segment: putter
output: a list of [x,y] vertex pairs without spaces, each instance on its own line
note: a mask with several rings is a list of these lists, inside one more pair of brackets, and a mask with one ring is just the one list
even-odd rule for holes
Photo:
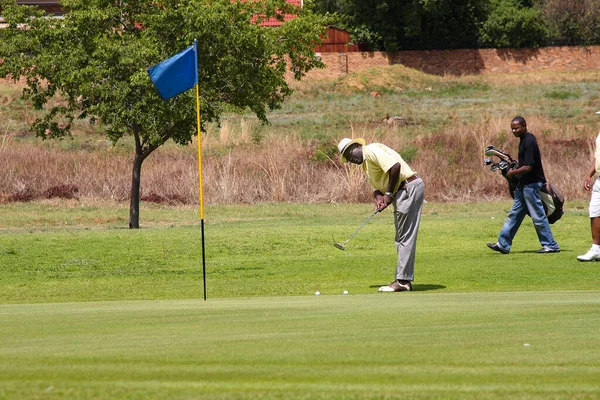
[[379,211],[380,210],[376,209],[375,210],[362,224],[343,244],[340,244],[336,242],[335,241],[333,245],[337,248],[343,251],[346,249],[345,247],[349,240],[357,234],[363,226],[365,226]]

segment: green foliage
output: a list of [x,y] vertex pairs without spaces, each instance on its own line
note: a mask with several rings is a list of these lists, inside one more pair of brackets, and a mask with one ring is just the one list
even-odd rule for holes
[[547,0],[541,4],[543,12],[551,33],[551,39],[558,43],[566,45],[585,45],[596,44],[600,42],[600,3],[595,0],[580,0],[576,1],[568,0]]
[[371,0],[367,1],[361,0],[313,0],[311,7],[317,12],[324,12],[337,13],[340,27],[347,29],[351,32],[353,42],[367,47],[372,51],[393,51],[399,49],[398,38],[402,28],[401,19],[402,21],[402,2],[385,0]]
[[323,138],[317,141],[313,155],[312,154],[311,159],[315,161],[326,162],[330,162],[339,158],[339,151],[336,144],[332,143],[331,139],[327,138]]
[[472,82],[466,83],[454,82],[442,85],[439,85],[439,90],[434,93],[438,96],[463,98],[474,97],[478,95],[484,95],[490,91],[490,85],[484,82]]
[[403,29],[403,48],[410,48],[427,49],[431,48],[440,49],[467,48],[475,47],[480,24],[484,21],[487,11],[488,0],[414,0],[406,2],[403,12],[405,25]]
[[252,143],[257,144],[261,144],[263,141],[265,136],[265,132],[262,126],[257,125],[253,125],[251,128],[250,134]]
[[[222,113],[232,109],[236,111],[250,110],[264,123],[268,123],[267,112],[281,107],[282,102],[293,92],[284,78],[289,68],[298,80],[309,70],[323,65],[314,55],[313,47],[325,30],[329,18],[315,15],[307,9],[297,9],[283,0],[248,2],[185,0],[136,0],[124,2],[112,2],[100,0],[64,0],[61,4],[69,10],[64,19],[42,18],[42,13],[35,7],[17,6],[15,0],[0,0],[7,28],[2,29],[0,45],[0,77],[26,78],[27,84],[24,94],[38,110],[46,109],[47,113],[33,123],[32,128],[41,138],[59,138],[70,134],[74,119],[85,119],[93,123],[98,121],[114,144],[126,135],[134,136],[136,143],[132,189],[132,227],[138,227],[136,212],[141,164],[146,157],[170,139],[182,145],[190,142],[197,129],[195,92],[189,91],[166,102],[160,99],[145,69],[192,45],[194,38],[198,40],[199,83],[202,123],[218,121]],[[251,20],[258,15],[256,22],[268,17],[284,18],[277,13],[298,13],[298,18],[284,24],[278,29],[262,27]],[[59,98],[58,104],[50,104],[54,98]]]
[[567,45],[590,45],[600,43],[600,2],[593,0],[403,0],[396,1],[365,0],[315,0],[309,4],[317,13],[337,13],[337,23],[350,31],[354,42],[365,45],[371,50],[395,51],[401,49],[439,49],[485,47],[537,47],[554,44]]
[[555,91],[551,91],[544,94],[544,97],[551,99],[559,100],[576,99],[581,97],[581,94],[566,90],[553,90]]
[[308,0],[304,2],[304,6],[311,8],[315,12],[323,14],[327,13],[331,13],[348,14],[351,10],[351,0]]
[[487,0],[403,0],[399,1],[363,0],[347,0],[343,1],[315,0],[314,9],[318,12],[335,12],[340,14],[341,24],[351,32],[353,42],[367,46],[371,50],[395,51],[405,49],[448,48],[473,47],[477,40],[479,26],[484,19],[487,12]]
[[519,4],[516,0],[495,0],[493,8],[487,19],[482,26],[480,36],[480,44],[485,47],[506,48],[514,48],[527,47],[536,48],[544,45],[548,36],[548,30],[544,22],[542,14],[537,9],[524,7]]
[[418,147],[415,145],[409,145],[399,150],[399,152],[405,161],[409,163],[413,161],[418,154]]
[[[181,144],[189,142],[195,131],[194,97],[193,91],[166,102],[160,99],[148,77],[146,69],[190,45],[197,38],[199,45],[199,70],[202,105],[202,121],[217,121],[226,106],[252,110],[262,122],[267,122],[266,110],[278,108],[291,91],[284,78],[286,68],[291,66],[297,78],[320,63],[313,57],[312,44],[324,30],[324,19],[307,12],[300,12],[300,17],[276,30],[263,28],[249,22],[257,12],[271,17],[277,9],[287,12],[297,12],[283,1],[247,2],[241,3],[224,0],[207,3],[193,0],[156,2],[148,0],[121,2],[116,5],[100,1],[65,0],[63,5],[70,10],[63,21],[40,18],[40,12],[30,7],[15,7],[14,1],[2,0],[5,19],[11,26],[5,33],[0,55],[7,60],[0,68],[0,76],[27,77],[29,86],[25,94],[41,109],[56,94],[64,97],[65,103],[51,108],[48,114],[33,125],[41,137],[58,137],[69,133],[70,123],[75,117],[101,121],[111,139],[116,142],[125,134],[140,134],[149,147],[157,147],[170,138]],[[18,29],[18,24],[28,22],[30,29]],[[63,115],[68,123],[60,124],[55,120]],[[286,61],[285,56],[291,57],[291,65]]]
[[369,50],[374,51],[380,51],[386,49],[384,39],[381,34],[368,25],[364,23],[352,27],[352,42],[361,45],[361,47],[365,47]]

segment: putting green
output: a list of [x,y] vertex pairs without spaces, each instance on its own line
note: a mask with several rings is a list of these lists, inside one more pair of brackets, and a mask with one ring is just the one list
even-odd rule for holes
[[201,300],[130,301],[79,303],[0,305],[0,399],[68,398],[73,399],[157,398],[264,399],[372,399],[392,398],[415,399],[549,399],[600,398],[600,310],[600,292],[420,293],[339,295]]

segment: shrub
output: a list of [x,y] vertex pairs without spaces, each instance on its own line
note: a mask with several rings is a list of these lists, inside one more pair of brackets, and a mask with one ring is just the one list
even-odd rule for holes
[[527,47],[536,48],[546,44],[548,36],[548,29],[544,22],[541,12],[535,9],[531,8],[522,7],[513,0],[497,0],[493,7],[492,11],[483,25],[480,32],[480,44],[484,47],[507,48],[518,48]]
[[53,186],[44,191],[43,197],[48,199],[55,198],[72,199],[77,197],[75,196],[79,193],[79,189],[77,186],[68,184],[63,184],[54,186]]
[[553,40],[561,44],[572,45],[582,45],[597,44],[600,40],[600,3],[596,0],[547,0],[543,6],[542,10],[552,33]]

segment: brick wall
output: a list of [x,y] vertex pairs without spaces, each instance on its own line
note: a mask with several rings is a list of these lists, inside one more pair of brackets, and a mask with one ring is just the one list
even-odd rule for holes
[[306,79],[335,79],[347,74],[378,66],[401,64],[430,74],[443,75],[447,74],[454,75],[496,73],[513,73],[545,70],[560,71],[580,71],[600,69],[600,46],[570,47],[565,46],[534,49],[471,49],[451,50],[403,51],[394,53],[374,52],[324,53],[319,54],[326,66],[326,69],[310,71]]

